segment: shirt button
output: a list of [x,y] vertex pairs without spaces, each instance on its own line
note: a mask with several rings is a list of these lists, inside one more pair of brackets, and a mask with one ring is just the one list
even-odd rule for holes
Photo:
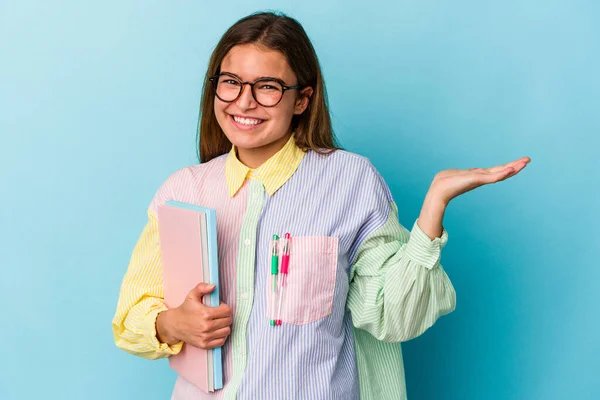
[[244,243],[247,247],[251,245],[251,240],[249,239],[245,239]]
[[246,293],[242,293],[241,298],[245,300],[248,299],[248,294]]

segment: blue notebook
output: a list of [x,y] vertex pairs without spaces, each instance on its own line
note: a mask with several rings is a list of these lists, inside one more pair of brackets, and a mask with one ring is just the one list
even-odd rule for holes
[[[210,283],[215,284],[215,288],[210,295],[210,305],[217,308],[220,304],[220,299],[219,295],[220,291],[219,277],[218,252],[216,211],[213,209],[176,201],[172,200],[167,200],[166,204],[172,206],[179,207],[195,211],[203,212],[206,216],[206,226],[208,246],[208,259],[210,274]],[[214,384],[214,389],[223,389],[222,347],[215,347],[212,353],[213,358]]]

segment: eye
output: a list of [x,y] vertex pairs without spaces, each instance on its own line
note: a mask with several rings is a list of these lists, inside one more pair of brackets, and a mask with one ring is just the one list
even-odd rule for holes
[[239,86],[240,84],[239,82],[233,79],[226,79],[221,82],[226,84]]
[[276,82],[269,81],[267,82],[263,82],[259,84],[258,89],[262,91],[281,91],[281,86]]

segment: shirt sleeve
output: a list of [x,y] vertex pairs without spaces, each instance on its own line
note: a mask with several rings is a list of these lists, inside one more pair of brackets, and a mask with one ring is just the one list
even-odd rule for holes
[[148,359],[164,358],[179,353],[182,347],[182,342],[172,345],[158,342],[155,325],[158,314],[167,309],[164,300],[162,281],[162,267],[160,255],[157,217],[152,211],[148,209],[148,221],[133,251],[127,272],[123,278],[116,311],[112,323],[112,328],[115,342],[118,347],[127,352]]
[[391,342],[407,341],[420,335],[433,325],[438,318],[454,310],[456,305],[455,291],[447,275],[440,264],[440,254],[448,239],[448,234],[444,228],[441,236],[432,240],[420,229],[417,219],[410,232],[399,223],[397,207],[381,177],[377,174],[371,186],[366,188],[377,198],[372,203],[372,209],[352,253],[349,291],[347,303],[355,327],[367,331],[380,340]]

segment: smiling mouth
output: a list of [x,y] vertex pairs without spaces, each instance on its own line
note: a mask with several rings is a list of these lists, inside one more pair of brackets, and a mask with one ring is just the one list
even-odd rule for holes
[[237,124],[249,127],[257,126],[263,123],[265,120],[254,118],[243,117],[232,115],[231,117]]

